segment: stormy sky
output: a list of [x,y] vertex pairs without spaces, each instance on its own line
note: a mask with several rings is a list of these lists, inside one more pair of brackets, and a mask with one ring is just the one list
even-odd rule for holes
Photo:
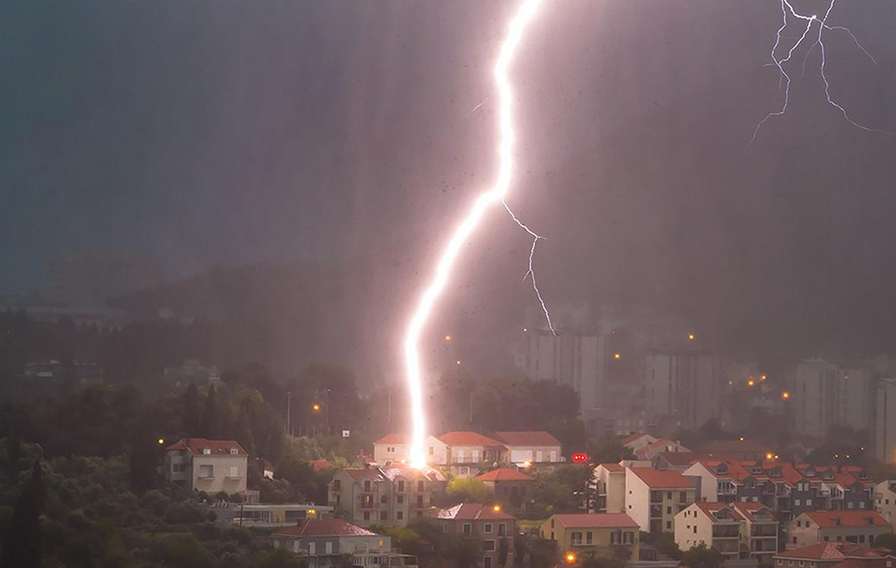
[[[490,66],[515,1],[208,0],[112,1],[6,0],[0,11],[0,291],[39,288],[45,259],[71,249],[126,248],[157,257],[174,278],[214,265],[314,259],[356,264],[369,301],[404,311],[448,229],[473,196],[494,178],[495,111]],[[781,104],[777,73],[768,55],[782,16],[776,0],[545,0],[512,70],[518,93],[519,153],[510,203],[524,220],[549,238],[538,250],[539,280],[548,299],[665,310],[736,344],[820,349],[845,343],[870,351],[888,349],[896,339],[893,246],[896,235],[896,138],[854,129],[824,101],[816,48],[799,76],[804,51],[797,53],[790,113],[765,125],[751,149],[745,149],[758,120]],[[851,27],[881,66],[875,67],[844,34],[830,32],[826,46],[832,93],[860,122],[896,132],[896,4],[885,0],[840,1],[830,23]],[[457,313],[483,323],[532,304],[531,292],[521,280],[530,241],[498,210],[463,261],[440,318],[455,322]],[[804,0],[795,4],[808,12],[823,10],[824,2]],[[783,34],[792,42],[803,30],[794,24]]]

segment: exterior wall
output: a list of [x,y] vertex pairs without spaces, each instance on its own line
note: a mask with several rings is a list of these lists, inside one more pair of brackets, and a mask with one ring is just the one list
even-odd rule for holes
[[883,481],[876,486],[875,497],[875,510],[880,514],[896,528],[896,491],[893,490],[893,486],[896,482],[890,481]]
[[645,483],[627,468],[625,469],[625,496],[626,512],[639,526],[642,531],[649,532],[650,527],[649,508],[649,489]]
[[773,555],[778,551],[778,538],[779,526],[776,521],[753,521],[747,520],[742,524],[741,535],[741,541],[749,547],[751,557],[756,558],[760,565],[769,565],[773,564]]
[[533,498],[536,485],[535,481],[527,481],[513,480],[503,481],[500,480],[496,481],[483,481],[488,488],[490,496],[494,498],[503,505],[513,508],[522,508]]
[[874,439],[874,445],[875,457],[883,463],[892,464],[896,458],[896,379],[882,379],[877,388]]
[[325,566],[340,566],[340,555],[344,554],[367,553],[387,553],[391,551],[391,537],[381,535],[367,536],[349,536],[339,535],[327,536],[299,537],[273,534],[272,539],[274,548],[285,548],[293,552],[307,555],[310,568],[317,568]]
[[328,488],[328,504],[336,511],[344,511],[347,515],[349,522],[364,527],[376,524],[391,526],[406,526],[410,519],[422,517],[431,504],[431,497],[433,492],[442,488],[443,483],[423,480],[421,489],[420,480],[409,480],[397,475],[394,480],[379,476],[356,480],[343,470],[336,473]]
[[695,463],[684,471],[682,475],[700,477],[700,491],[701,499],[710,502],[714,502],[719,501],[718,488],[718,479],[714,473],[701,463]]
[[[246,456],[206,455],[192,455],[192,486],[193,490],[214,494],[223,491],[229,494],[236,493],[242,493],[246,492],[247,460]],[[213,473],[211,478],[204,476],[203,466],[211,466]]]
[[674,519],[676,514],[695,502],[696,492],[694,488],[673,489],[651,489],[636,475],[627,469],[625,475],[625,481],[626,513],[640,526],[641,530],[652,533],[667,532],[674,533]]
[[840,372],[836,365],[820,360],[809,360],[799,363],[795,371],[793,383],[794,411],[795,420],[794,424],[795,432],[802,435],[825,436],[829,428],[835,424],[837,415],[835,404],[836,379]]
[[595,480],[597,484],[597,488],[598,512],[613,513],[626,513],[625,471],[611,472],[602,466],[598,466],[595,470]]
[[521,463],[525,462],[536,463],[556,463],[562,461],[562,450],[560,446],[517,446],[507,445],[508,451],[508,461],[512,463]]
[[476,537],[482,541],[482,556],[477,564],[478,568],[499,568],[498,558],[502,539],[507,544],[507,560],[505,566],[512,566],[514,558],[513,538],[516,533],[516,520],[510,517],[506,519],[485,519],[469,520],[439,519],[444,531],[449,534],[456,535],[466,535]]
[[543,523],[540,528],[540,538],[556,541],[557,547],[558,559],[562,559],[567,553],[572,552],[580,558],[590,555],[608,557],[613,555],[615,547],[623,547],[631,549],[631,559],[638,560],[640,551],[639,532],[636,528],[628,527],[567,527],[553,516]]
[[712,522],[696,505],[692,505],[674,517],[674,537],[676,543],[683,552],[703,543],[708,547],[712,547]]
[[[380,443],[374,443],[374,461],[381,466],[389,462],[401,463],[402,460],[408,461],[410,444],[401,443],[392,443],[388,444]],[[434,436],[429,436],[426,440],[426,446],[427,452],[426,459],[426,463],[430,465],[444,465],[448,463],[448,447]]]
[[877,536],[892,532],[892,527],[883,526],[850,526],[828,527],[821,528],[805,516],[800,516],[789,523],[787,533],[786,549],[790,550],[825,541],[846,541],[861,544],[870,545]]

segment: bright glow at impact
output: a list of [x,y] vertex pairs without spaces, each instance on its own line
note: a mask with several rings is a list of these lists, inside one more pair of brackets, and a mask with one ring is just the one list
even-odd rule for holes
[[[784,115],[788,109],[792,79],[784,67],[792,58],[795,52],[809,35],[814,25],[818,24],[817,40],[809,47],[803,62],[803,74],[808,59],[815,47],[819,47],[821,56],[820,67],[820,75],[824,84],[824,92],[827,102],[841,113],[846,121],[857,128],[870,132],[889,133],[883,130],[866,126],[852,119],[844,107],[832,98],[830,84],[826,75],[826,49],[824,41],[824,32],[836,30],[846,32],[856,45],[870,60],[876,66],[880,67],[872,55],[862,46],[851,30],[842,26],[832,26],[827,23],[830,15],[834,8],[837,0],[831,0],[822,19],[815,14],[809,15],[801,14],[796,11],[789,0],[781,0],[782,24],[776,35],[776,40],[771,51],[771,57],[780,74],[780,86],[783,91],[783,102],[780,110],[770,112],[758,124],[748,145],[752,146],[762,126],[771,118]],[[805,23],[805,28],[798,39],[790,48],[785,56],[779,59],[777,54],[782,42],[782,34],[787,27],[789,15]]]
[[[412,431],[410,453],[411,466],[420,468],[425,467],[425,447],[426,425],[423,402],[421,364],[418,344],[421,333],[432,311],[435,302],[445,287],[457,257],[490,206],[501,203],[506,207],[504,200],[510,186],[513,163],[512,153],[515,136],[512,115],[512,89],[507,72],[526,25],[532,17],[542,0],[524,0],[509,24],[507,33],[494,68],[494,75],[498,92],[498,112],[500,139],[498,149],[499,161],[497,178],[493,187],[479,196],[474,202],[472,207],[452,234],[438,262],[434,276],[424,290],[408,326],[404,342],[404,352],[411,410]],[[514,217],[518,224],[535,237],[530,258],[530,273],[535,287],[535,280],[531,270],[531,262],[535,244],[541,237],[532,232]]]

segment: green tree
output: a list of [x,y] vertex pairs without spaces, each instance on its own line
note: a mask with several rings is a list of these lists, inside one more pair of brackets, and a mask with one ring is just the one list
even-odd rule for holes
[[674,560],[680,560],[682,553],[678,545],[675,541],[673,533],[661,533],[655,543],[658,552]]
[[152,416],[147,416],[140,421],[135,429],[129,460],[131,485],[134,492],[139,495],[154,487],[156,483],[156,473],[158,465],[158,438],[152,427]]
[[284,548],[278,548],[265,554],[260,563],[258,568],[307,568],[308,564],[307,559],[297,555]]
[[7,540],[3,549],[2,568],[39,568],[41,561],[41,541],[40,516],[44,505],[46,490],[43,479],[40,459],[34,463],[30,480],[23,490],[15,504],[13,512],[11,525],[7,536]]
[[243,404],[240,409],[239,420],[239,430],[238,441],[249,454],[251,456],[256,456],[256,450],[252,423],[251,412],[248,404]]
[[217,391],[214,387],[210,387],[205,401],[205,405],[202,416],[200,426],[200,436],[206,438],[213,439],[219,435],[219,415]]
[[201,410],[200,399],[198,389],[195,383],[190,383],[183,396],[183,413],[181,429],[185,437],[190,437],[197,436],[200,430],[200,420]]
[[449,496],[456,502],[481,503],[485,502],[488,497],[488,487],[482,481],[472,477],[465,478],[459,477],[455,477],[448,483],[446,491]]
[[449,564],[452,568],[475,568],[481,555],[481,541],[477,538],[461,536],[443,538],[441,549],[448,560]]
[[721,553],[717,550],[713,548],[708,548],[705,544],[701,544],[682,553],[681,557],[680,566],[686,566],[690,568],[720,568],[724,559]]
[[498,565],[502,568],[506,566],[509,554],[509,547],[508,538],[504,537],[499,540],[498,545]]

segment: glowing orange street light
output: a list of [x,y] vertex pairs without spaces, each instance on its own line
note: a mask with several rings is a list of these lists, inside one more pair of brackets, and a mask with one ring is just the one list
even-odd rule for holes
[[695,339],[695,335],[693,333],[689,333],[691,334],[688,334],[688,339],[689,341],[693,341]]
[[766,455],[766,459],[768,460],[772,460],[774,456],[772,453],[767,453]]
[[451,335],[449,334],[447,335],[445,335],[444,339],[446,342],[450,342],[452,339]]
[[781,397],[783,398],[781,399],[788,400],[790,397],[790,393],[787,391],[783,391]]
[[575,562],[576,560],[576,556],[574,553],[570,552],[571,553],[567,553],[565,557],[565,561],[570,564]]
[[501,511],[501,507],[499,504],[495,504],[492,508],[494,512],[499,512]]
[[747,385],[750,387],[752,387],[755,385],[755,381],[752,379],[751,379],[747,381]]
[[615,358],[613,359],[619,360],[621,358],[621,354],[619,352],[615,352],[613,357]]
[[743,442],[745,440],[744,436],[740,436],[739,439],[740,442]]
[[316,403],[315,402],[312,406],[312,410],[315,412],[316,412],[320,411],[321,407],[320,404]]
[[461,363],[462,363],[460,359],[459,359],[457,360],[456,361],[456,365],[461,365]]
[[528,331],[528,330],[525,326],[523,329],[524,334],[525,333],[529,332]]
[[767,375],[763,374],[760,377],[760,381],[765,381],[767,379]]
[[163,442],[165,442],[163,438],[159,438],[158,440],[158,444],[161,445],[165,443]]

